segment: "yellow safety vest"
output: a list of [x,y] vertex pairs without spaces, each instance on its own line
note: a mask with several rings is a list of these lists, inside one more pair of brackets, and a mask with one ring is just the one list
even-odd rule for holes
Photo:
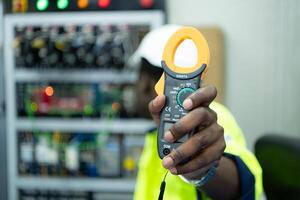
[[[224,127],[226,146],[225,152],[239,157],[244,163],[255,177],[255,199],[260,199],[263,190],[262,183],[262,170],[255,156],[247,149],[244,137],[242,132],[231,113],[225,107],[218,103],[213,102],[210,107],[212,109],[218,114],[218,123]],[[157,133],[146,134],[144,150],[139,162],[139,170],[136,185],[134,196],[134,200],[156,200],[159,194],[161,182],[166,171],[161,164],[161,160],[158,156],[157,149]],[[165,200],[197,200],[197,192],[195,187],[186,183],[176,176],[169,173],[166,179],[167,186],[166,187],[164,197]],[[202,200],[211,199],[204,194],[202,194]]]

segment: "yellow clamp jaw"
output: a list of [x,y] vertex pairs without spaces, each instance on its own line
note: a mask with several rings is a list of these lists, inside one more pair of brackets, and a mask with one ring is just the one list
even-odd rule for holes
[[[168,67],[170,71],[174,72],[178,74],[189,74],[195,72],[204,65],[206,65],[202,76],[206,73],[208,64],[209,63],[210,55],[209,48],[206,40],[202,34],[196,28],[190,27],[182,27],[175,32],[170,38],[165,46],[163,54],[162,61],[163,68]],[[197,47],[197,58],[198,56],[197,62],[195,66],[189,67],[179,67],[174,64],[174,59],[175,53],[178,47],[185,39],[191,39]],[[163,95],[164,93],[165,75],[165,71],[155,86],[155,90],[158,95]]]

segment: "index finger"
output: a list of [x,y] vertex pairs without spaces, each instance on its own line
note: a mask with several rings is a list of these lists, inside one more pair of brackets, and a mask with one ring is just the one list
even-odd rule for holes
[[173,142],[179,139],[194,129],[198,127],[207,127],[214,122],[217,121],[217,113],[208,107],[197,107],[199,108],[194,109],[170,127],[169,129],[165,134],[165,140],[169,142]]

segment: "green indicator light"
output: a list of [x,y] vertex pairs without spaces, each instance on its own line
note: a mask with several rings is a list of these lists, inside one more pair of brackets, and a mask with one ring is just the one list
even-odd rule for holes
[[69,3],[69,1],[67,0],[58,0],[57,3],[57,7],[60,9],[66,9],[68,7]]
[[37,103],[33,102],[30,104],[30,109],[32,112],[36,112],[38,110],[38,106]]
[[36,4],[36,6],[39,11],[43,11],[47,9],[49,5],[49,1],[47,0],[38,0]]
[[84,113],[87,115],[92,115],[94,111],[92,106],[90,105],[85,105],[84,108]]

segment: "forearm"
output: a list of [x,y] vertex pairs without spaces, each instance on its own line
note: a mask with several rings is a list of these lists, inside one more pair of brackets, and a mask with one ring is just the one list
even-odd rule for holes
[[230,199],[237,199],[240,195],[240,187],[238,171],[236,165],[232,160],[228,158],[223,156],[220,161],[220,163],[216,173],[214,177],[202,188],[206,193],[207,194],[214,199],[219,199],[223,200]]

